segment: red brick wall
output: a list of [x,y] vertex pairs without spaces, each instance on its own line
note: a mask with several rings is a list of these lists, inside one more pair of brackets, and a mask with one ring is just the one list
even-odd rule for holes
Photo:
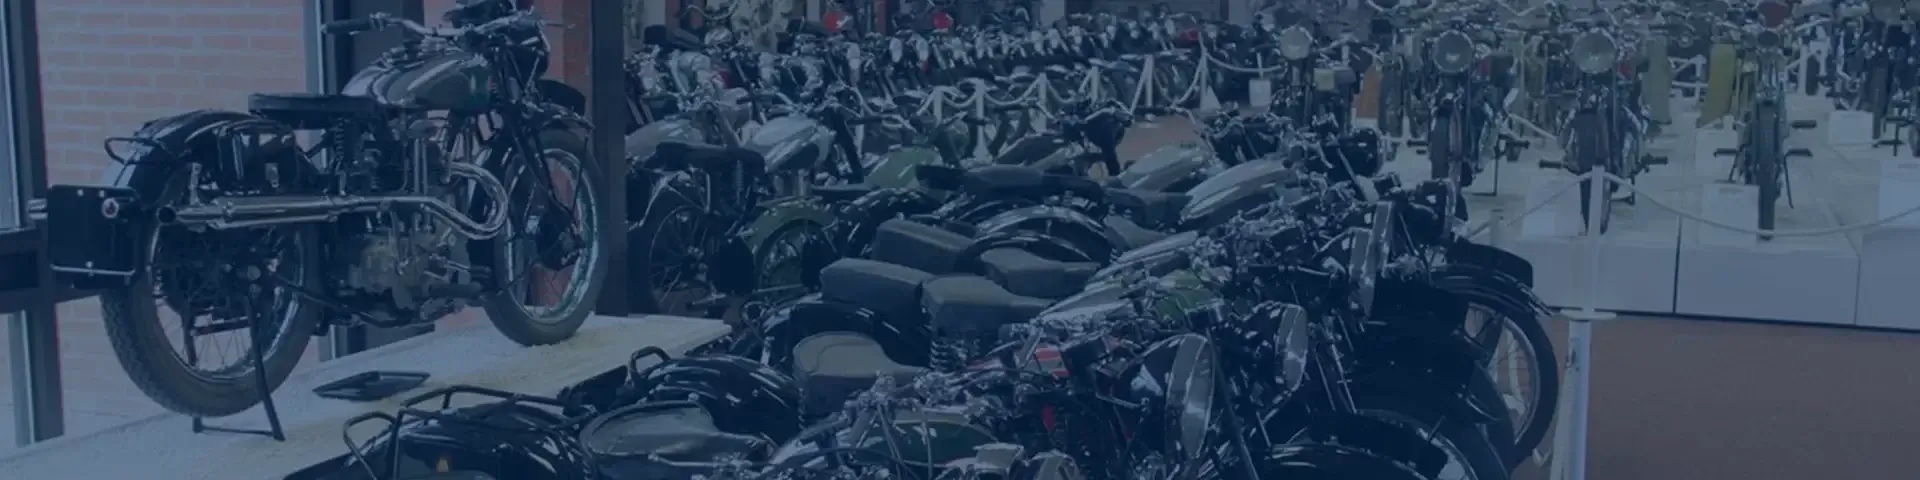
[[[39,0],[38,4],[49,180],[53,182],[94,182],[108,160],[101,148],[103,138],[130,134],[145,120],[199,108],[244,108],[246,93],[260,91],[300,91],[305,89],[305,51],[302,37],[303,7],[309,0]],[[95,300],[82,300],[59,306],[62,365],[70,433],[79,433],[139,418],[159,410],[127,381],[108,344]]]

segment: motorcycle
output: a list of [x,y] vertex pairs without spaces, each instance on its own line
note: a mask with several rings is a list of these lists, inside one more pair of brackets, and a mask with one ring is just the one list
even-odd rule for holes
[[[504,2],[467,2],[445,15],[453,27],[430,28],[405,19],[381,15],[326,24],[330,35],[398,28],[410,40],[352,78],[339,94],[256,94],[249,98],[250,113],[204,110],[150,121],[134,136],[106,142],[116,162],[99,186],[56,185],[49,200],[49,231],[67,238],[100,240],[62,244],[49,255],[54,270],[76,285],[102,289],[103,316],[117,356],[138,388],[170,411],[200,416],[225,416],[247,410],[280,385],[302,356],[309,338],[337,326],[365,325],[388,328],[429,323],[471,305],[481,306],[500,333],[523,345],[548,345],[569,339],[591,313],[608,267],[599,230],[607,218],[597,164],[586,144],[590,125],[566,107],[547,102],[541,92],[548,52],[539,18]],[[196,338],[239,330],[252,337],[243,357],[225,365],[202,366]],[[186,351],[177,353],[171,345],[179,335],[161,325],[164,310],[183,318]],[[301,147],[295,134],[321,132],[313,147]]]

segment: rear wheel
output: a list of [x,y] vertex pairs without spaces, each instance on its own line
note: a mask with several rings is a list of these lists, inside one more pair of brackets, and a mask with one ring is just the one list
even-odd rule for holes
[[[180,227],[160,227],[152,237],[149,269],[129,287],[104,291],[100,297],[104,324],[117,359],[135,385],[162,407],[177,413],[213,417],[237,414],[253,406],[283,382],[301,358],[319,319],[319,309],[285,288],[271,286],[277,281],[303,288],[316,288],[322,281],[317,233],[311,225],[259,229],[196,232]],[[252,357],[258,354],[265,371],[256,370]],[[262,393],[256,383],[263,373],[267,391]],[[248,327],[257,321],[257,332]]]
[[[1753,116],[1754,142],[1749,158],[1751,172],[1748,181],[1759,189],[1758,225],[1761,230],[1771,230],[1775,227],[1776,209],[1782,186],[1780,169],[1783,156],[1778,147],[1781,142],[1778,136],[1777,127],[1780,122],[1778,106],[1764,105],[1756,109]],[[1771,239],[1764,235],[1762,239]]]
[[504,288],[486,297],[483,306],[492,324],[506,336],[523,346],[555,344],[572,337],[592,312],[603,288],[608,266],[601,228],[611,217],[597,191],[599,176],[584,137],[573,131],[555,129],[542,132],[539,138],[542,151],[508,168],[509,213],[508,230],[495,239],[495,274]]

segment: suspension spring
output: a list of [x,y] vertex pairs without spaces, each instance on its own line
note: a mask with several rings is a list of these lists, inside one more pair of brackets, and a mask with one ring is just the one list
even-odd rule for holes
[[933,342],[930,354],[930,367],[941,372],[957,372],[965,370],[968,365],[968,361],[974,357],[971,351],[971,341],[965,339],[947,335],[936,336]]

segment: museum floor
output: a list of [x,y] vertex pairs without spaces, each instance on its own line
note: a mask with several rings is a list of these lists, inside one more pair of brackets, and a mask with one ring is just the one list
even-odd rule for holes
[[[1909,368],[1920,360],[1920,335],[1781,324],[1624,316],[1595,326],[1589,479],[1877,479],[1910,478],[1920,469],[1920,458],[1912,448],[1920,443],[1920,378]],[[1565,325],[1557,322],[1550,327],[1564,356]],[[1547,479],[1530,467],[1515,479]]]

